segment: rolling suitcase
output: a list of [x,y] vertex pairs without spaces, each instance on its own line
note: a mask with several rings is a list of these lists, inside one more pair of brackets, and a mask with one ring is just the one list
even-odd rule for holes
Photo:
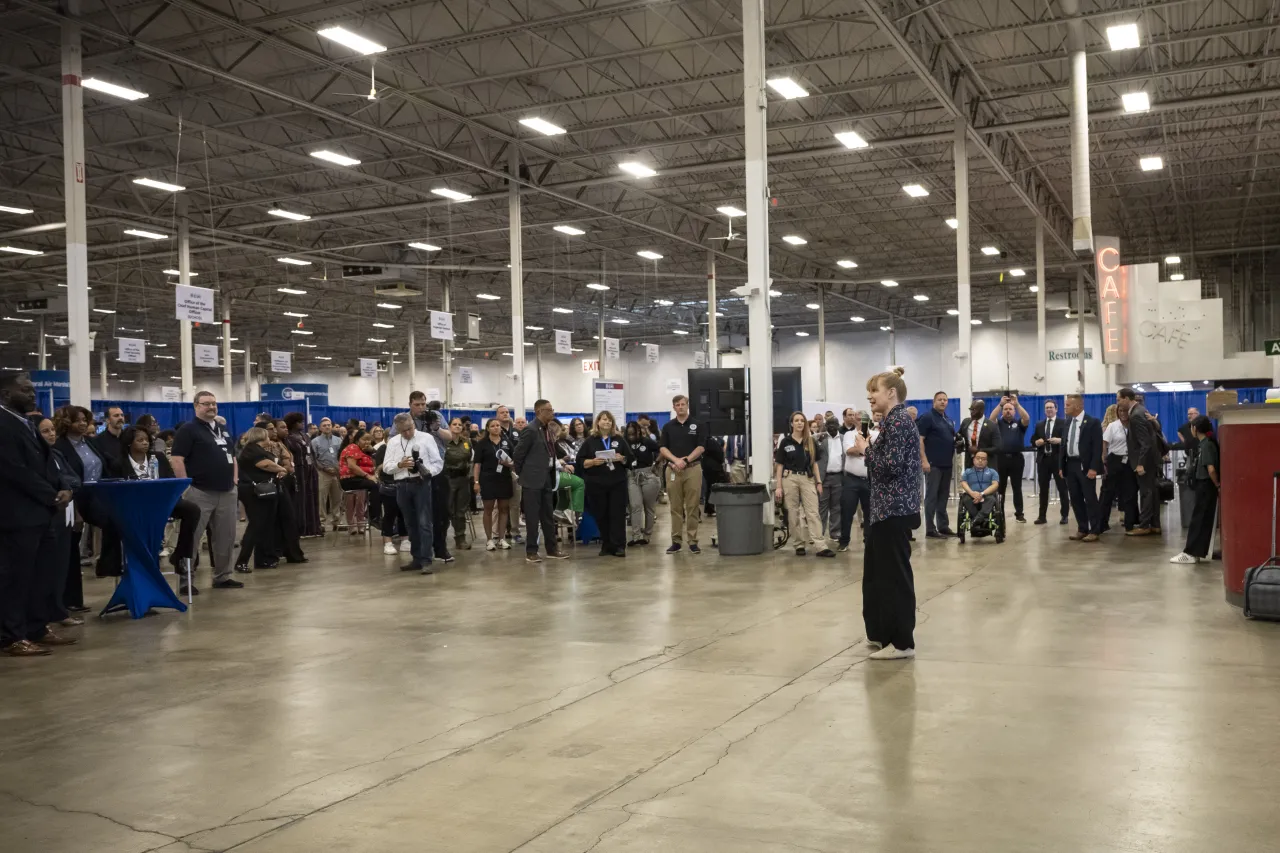
[[1246,618],[1276,621],[1280,621],[1280,558],[1276,553],[1277,490],[1280,486],[1280,472],[1275,472],[1273,482],[1273,507],[1271,525],[1271,556],[1260,565],[1248,569],[1244,579],[1244,598],[1243,611]]

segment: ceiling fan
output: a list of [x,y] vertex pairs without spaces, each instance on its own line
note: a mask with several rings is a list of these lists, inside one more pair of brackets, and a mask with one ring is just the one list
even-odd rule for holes
[[370,89],[367,94],[359,93],[352,93],[336,92],[331,94],[340,96],[359,97],[371,101],[376,101],[378,98],[376,83],[375,71],[376,59],[372,59],[370,69]]
[[733,218],[729,217],[729,228],[727,236],[721,237],[712,237],[711,240],[731,242],[737,240],[741,240],[744,235],[740,232],[735,232],[733,229]]

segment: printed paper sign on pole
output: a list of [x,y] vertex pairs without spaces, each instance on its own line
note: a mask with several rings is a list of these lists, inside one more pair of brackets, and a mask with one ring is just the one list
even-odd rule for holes
[[646,362],[652,364],[658,363],[659,359],[659,345],[655,344],[645,344],[646,354]]
[[176,319],[200,323],[214,323],[214,293],[212,289],[186,285],[177,285],[175,289],[176,309]]
[[286,351],[269,351],[270,363],[270,368],[272,373],[276,373],[291,374],[291,353]]
[[441,400],[442,396],[441,392],[439,388],[428,388],[425,393],[428,401]]
[[697,369],[701,369],[706,367],[706,353],[702,351],[698,351],[694,353],[694,367]]
[[605,344],[606,360],[619,360],[620,356],[620,351],[619,340],[616,338],[611,338],[605,337]]
[[161,397],[163,402],[181,402],[181,389],[177,386],[161,386]]
[[464,366],[459,368],[459,385],[473,385],[473,368]]
[[571,331],[557,330],[555,332],[556,352],[559,354],[572,354],[571,337]]
[[454,340],[453,323],[452,313],[434,310],[430,312],[430,336],[435,339],[450,340]]
[[217,345],[194,344],[194,362],[196,367],[210,367],[215,368],[219,366],[219,354]]
[[364,378],[376,378],[378,365],[378,360],[375,358],[359,358],[360,375]]
[[118,338],[119,347],[118,360],[125,363],[145,363],[145,340],[141,339],[125,338]]
[[625,383],[617,380],[598,380],[593,380],[593,414],[605,410],[611,411],[616,419],[625,418]]

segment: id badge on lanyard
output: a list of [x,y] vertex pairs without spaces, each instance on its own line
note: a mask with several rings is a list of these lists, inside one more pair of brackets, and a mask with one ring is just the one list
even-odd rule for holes
[[220,446],[223,450],[228,464],[234,464],[234,458],[227,446],[226,438],[225,434],[219,432],[215,427],[210,427],[213,434],[215,443]]

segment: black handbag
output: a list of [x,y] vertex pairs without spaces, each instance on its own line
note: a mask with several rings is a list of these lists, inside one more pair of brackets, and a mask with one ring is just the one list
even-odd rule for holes
[[276,497],[278,493],[277,484],[273,481],[259,483],[253,483],[253,490],[255,497],[263,498],[268,497]]

